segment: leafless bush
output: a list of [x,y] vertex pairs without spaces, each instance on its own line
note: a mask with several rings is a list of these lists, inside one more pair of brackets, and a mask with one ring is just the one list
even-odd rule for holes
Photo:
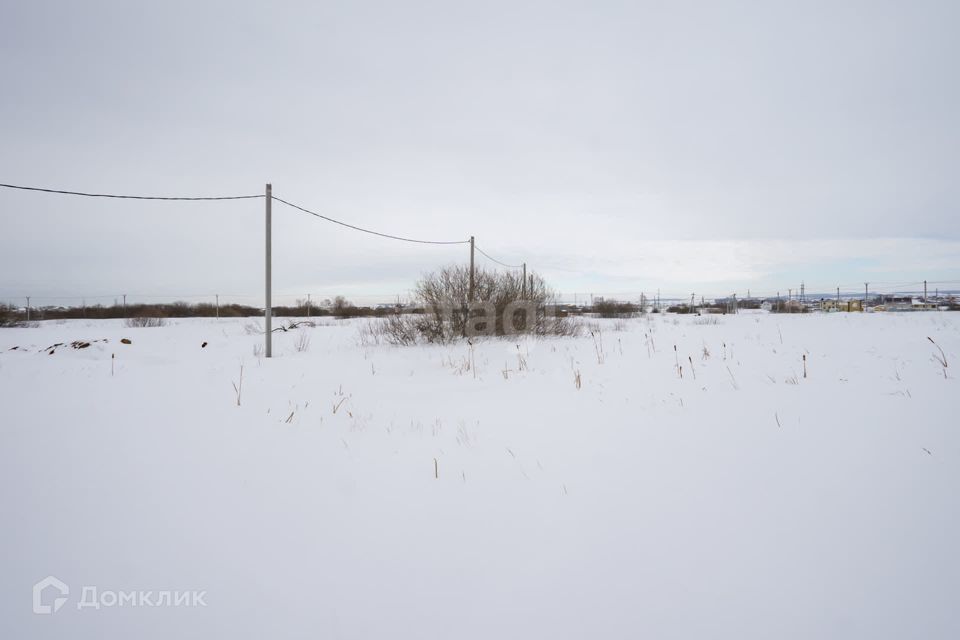
[[17,311],[13,306],[7,305],[0,305],[0,327],[22,327],[26,324],[17,316]]
[[138,316],[125,319],[125,326],[129,328],[146,328],[161,327],[165,325],[165,319],[157,317]]
[[395,314],[370,322],[360,327],[361,343],[365,345],[378,345],[411,346],[420,342],[435,343],[446,343],[450,341],[450,337],[443,329],[442,325],[430,316],[415,314]]
[[632,317],[640,311],[640,306],[629,302],[623,302],[615,300],[607,300],[603,298],[597,298],[592,305],[592,311],[602,318],[623,318]]
[[332,309],[335,316],[342,318],[349,317],[351,315],[351,310],[355,308],[354,305],[343,296],[339,295],[334,298],[332,305]]
[[424,275],[416,287],[418,302],[425,310],[423,314],[395,314],[386,317],[378,323],[368,325],[361,330],[361,339],[376,344],[410,345],[421,342],[446,343],[463,337],[484,336],[503,336],[521,333],[544,336],[574,336],[581,332],[581,326],[573,320],[557,315],[551,303],[553,296],[540,276],[532,273],[525,283],[519,273],[476,270],[474,278],[474,295],[470,296],[470,268],[457,265]]

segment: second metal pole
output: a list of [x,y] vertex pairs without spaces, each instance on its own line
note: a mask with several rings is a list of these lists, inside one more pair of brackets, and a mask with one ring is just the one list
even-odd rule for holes
[[474,299],[475,286],[474,265],[474,255],[475,245],[474,236],[470,236],[470,262],[469,285],[468,300],[472,302]]
[[272,357],[272,285],[271,262],[271,251],[272,243],[271,239],[272,197],[272,185],[267,182],[265,192],[265,356],[268,358]]

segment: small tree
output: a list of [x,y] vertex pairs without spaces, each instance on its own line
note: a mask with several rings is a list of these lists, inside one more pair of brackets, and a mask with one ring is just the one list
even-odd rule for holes
[[341,295],[337,295],[333,300],[332,307],[334,315],[341,318],[348,317],[350,314],[350,310],[354,308],[354,305]]
[[16,314],[16,310],[12,305],[0,304],[0,327],[14,326],[18,324],[18,320]]
[[641,307],[629,302],[623,302],[615,300],[607,300],[603,298],[597,298],[594,302],[592,311],[602,318],[627,318],[632,317],[637,313],[641,311]]

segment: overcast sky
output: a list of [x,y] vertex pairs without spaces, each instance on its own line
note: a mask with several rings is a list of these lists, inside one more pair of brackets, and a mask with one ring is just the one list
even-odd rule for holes
[[[0,182],[86,191],[160,195],[227,195],[257,193],[271,180],[275,194],[333,217],[390,233],[443,241],[477,237],[478,246],[507,263],[527,262],[563,292],[773,293],[806,281],[809,290],[877,283],[960,280],[960,124],[958,1],[641,2],[497,2],[57,2],[0,0],[1,145]],[[176,203],[98,200],[0,190],[0,296],[136,296],[260,295],[263,285],[263,201]],[[279,294],[402,296],[421,272],[468,257],[466,248],[405,244],[350,231],[274,204],[274,290]]]

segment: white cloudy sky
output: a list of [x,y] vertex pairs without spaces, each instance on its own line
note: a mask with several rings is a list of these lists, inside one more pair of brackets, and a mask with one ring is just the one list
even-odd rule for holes
[[[79,190],[166,195],[256,194],[271,180],[277,195],[346,221],[396,234],[445,240],[476,236],[479,246],[506,262],[527,262],[565,292],[776,292],[806,281],[811,289],[831,289],[838,284],[960,281],[958,77],[960,2],[683,2],[530,1],[440,2],[4,2],[0,31],[0,72],[2,76],[0,182]],[[0,190],[0,296],[258,295],[262,288],[262,201],[200,204],[93,200]],[[466,257],[465,248],[410,245],[357,234],[275,204],[275,290],[281,294],[403,295],[422,271]]]

